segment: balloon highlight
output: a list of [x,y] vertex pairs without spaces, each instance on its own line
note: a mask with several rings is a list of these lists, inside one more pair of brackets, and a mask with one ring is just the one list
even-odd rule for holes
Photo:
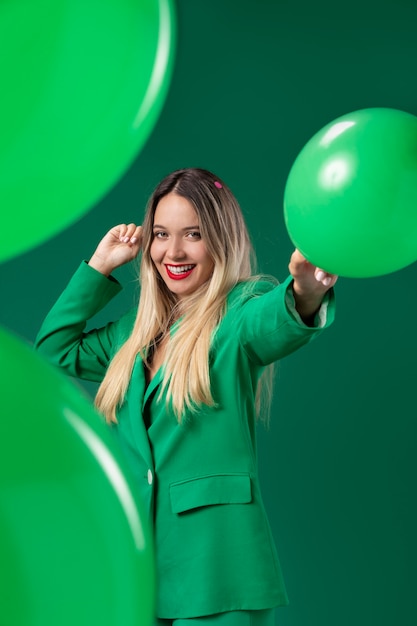
[[77,220],[107,193],[131,164],[151,133],[164,104],[172,73],[176,34],[175,5],[169,0],[47,0],[40,3],[16,0],[0,3],[0,55],[6,61],[0,65],[0,82],[2,94],[0,101],[0,205],[2,209],[0,236],[0,261],[8,259],[39,244]]
[[289,173],[284,194],[284,217],[290,239],[309,261],[329,272],[348,277],[372,277],[397,271],[417,260],[417,116],[401,111],[387,108],[374,108],[356,111],[336,119],[313,136],[298,155]]

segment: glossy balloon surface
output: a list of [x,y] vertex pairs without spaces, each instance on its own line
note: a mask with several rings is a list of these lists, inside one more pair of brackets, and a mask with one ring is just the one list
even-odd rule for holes
[[93,410],[81,390],[45,362],[19,339],[0,329],[1,414],[0,435],[0,622],[6,626],[89,626],[152,626],[154,604],[154,560],[151,534],[140,503],[135,496],[133,484],[110,432]]
[[0,90],[0,203],[1,209],[0,260],[7,259],[27,250],[63,229],[81,216],[106,194],[126,170],[149,137],[164,103],[172,73],[176,31],[174,6],[170,0],[46,0],[40,2],[14,1],[0,3]]
[[406,112],[385,108],[361,110],[342,116],[320,130],[302,149],[290,170],[284,194],[284,216],[289,235],[296,247],[313,263],[330,272],[349,277],[368,277],[386,274],[400,269],[417,260],[417,117]]

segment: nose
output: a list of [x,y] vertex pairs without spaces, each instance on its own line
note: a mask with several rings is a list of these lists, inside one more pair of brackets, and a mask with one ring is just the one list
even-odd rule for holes
[[172,237],[169,242],[169,245],[167,251],[167,257],[172,261],[184,259],[186,255],[182,243],[182,238],[178,237]]

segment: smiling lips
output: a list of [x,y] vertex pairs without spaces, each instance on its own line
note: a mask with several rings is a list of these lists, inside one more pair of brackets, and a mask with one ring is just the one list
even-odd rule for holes
[[186,264],[188,265],[166,265],[166,270],[169,278],[176,280],[181,280],[189,276],[195,267],[195,265]]

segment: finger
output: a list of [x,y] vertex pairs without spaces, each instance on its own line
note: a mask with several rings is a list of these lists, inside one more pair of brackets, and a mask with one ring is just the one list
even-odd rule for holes
[[126,224],[121,224],[118,226],[119,232],[119,240],[123,243],[126,237],[127,229],[128,228]]
[[131,223],[127,225],[127,228],[125,234],[125,238],[128,238],[129,242],[130,241],[136,230],[136,224],[132,223]]
[[290,273],[294,276],[299,275],[303,275],[307,272],[312,272],[313,268],[310,262],[306,260],[306,258],[298,251],[300,250],[295,249],[291,256],[289,265],[289,269]]
[[326,272],[320,268],[316,268],[314,272],[314,275],[317,281],[323,284],[324,286],[329,287],[334,285],[337,279],[337,276]]
[[141,245],[142,237],[142,226],[137,226],[134,231],[130,239],[130,241],[132,244],[136,244],[137,242],[140,246]]
[[131,244],[135,244],[137,241],[137,235],[136,235],[138,227],[134,223],[130,223],[127,228],[126,235],[124,241],[127,243]]
[[299,249],[295,248],[294,252],[295,258],[298,262],[303,262],[307,260],[305,256],[301,253]]
[[305,262],[306,260],[305,258],[298,249],[295,249],[293,253],[292,252],[291,260],[295,265],[299,265]]
[[291,259],[294,264],[295,265],[300,268],[308,268],[312,269],[313,268],[313,264],[297,249],[295,249],[291,258]]

